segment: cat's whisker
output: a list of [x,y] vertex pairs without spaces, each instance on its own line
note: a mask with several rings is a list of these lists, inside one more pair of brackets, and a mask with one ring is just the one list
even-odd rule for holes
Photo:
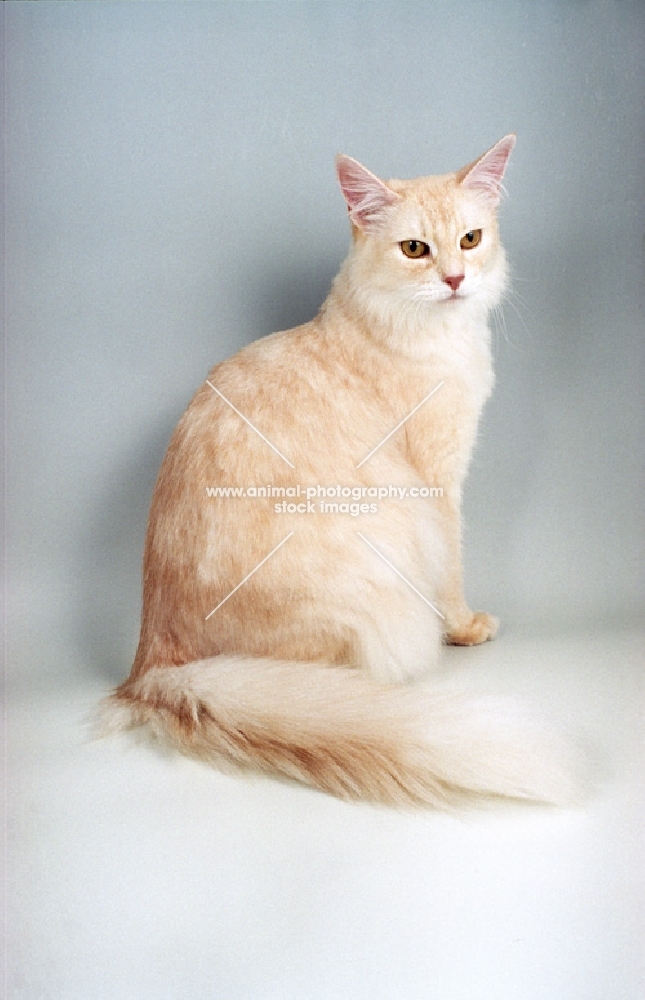
[[[498,309],[501,311],[504,305],[508,304],[512,308],[520,322],[525,335],[530,339],[531,333],[517,304],[513,299],[517,299],[520,305],[526,306],[518,295],[509,289],[507,289],[499,306],[495,309],[494,314],[496,314]],[[504,316],[504,328],[506,331],[506,319]],[[510,339],[506,335],[506,342],[511,343]]]
[[499,304],[492,309],[492,316],[494,323],[494,332],[497,337],[500,336],[508,343],[508,338],[506,326],[506,319],[503,310]]
[[[535,311],[528,303],[524,297],[515,290],[510,288],[505,292],[511,305],[515,308],[521,307],[524,312],[528,312],[531,316],[535,317]],[[518,306],[514,306],[516,302]]]

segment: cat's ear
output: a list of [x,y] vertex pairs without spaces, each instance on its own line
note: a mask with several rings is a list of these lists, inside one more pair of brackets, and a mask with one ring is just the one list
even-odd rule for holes
[[457,178],[463,188],[475,191],[487,203],[494,208],[498,205],[501,195],[501,184],[508,160],[516,142],[516,137],[513,132],[502,139],[478,159],[458,172]]
[[357,161],[346,155],[337,155],[336,160],[336,170],[341,189],[348,206],[351,221],[359,228],[366,230],[378,225],[384,210],[397,201],[401,197]]

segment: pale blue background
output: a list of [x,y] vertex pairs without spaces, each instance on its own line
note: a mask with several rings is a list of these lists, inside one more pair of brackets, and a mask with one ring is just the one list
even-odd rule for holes
[[[645,5],[637,2],[482,2],[333,3],[13,2],[2,4],[6,67],[6,314],[8,330],[8,519],[10,680],[22,710],[43,739],[48,727],[30,711],[31,699],[73,698],[83,684],[96,695],[127,673],[137,637],[140,563],[149,495],[171,429],[211,365],[260,335],[304,321],[316,312],[347,249],[349,228],[332,167],[335,152],[347,152],[383,176],[409,176],[458,168],[512,129],[519,135],[506,180],[502,227],[515,281],[495,343],[498,384],[484,421],[467,494],[467,590],[472,603],[502,615],[508,637],[553,629],[585,636],[638,617],[643,587],[643,267],[645,256],[643,194]],[[114,968],[121,914],[115,900],[113,914],[97,919],[95,945],[107,950],[84,966],[87,940],[51,974],[36,964],[15,997],[184,996],[184,985],[200,988],[187,970],[165,994],[134,964],[120,969],[123,992],[99,992],[91,970]],[[58,847],[32,847],[45,872],[33,900],[49,900],[55,919],[41,932],[25,931],[29,951],[62,956],[52,927],[61,919],[69,942],[85,923],[78,890],[64,918],[56,902],[79,854],[56,853],[70,841],[62,818]],[[69,786],[45,779],[37,761],[57,755],[48,743],[35,763],[45,798],[27,794],[19,811],[29,831],[48,829],[45,803],[77,794],[76,811],[85,816],[85,787],[105,803],[89,774]],[[297,977],[262,993],[247,957],[225,975],[226,996],[304,996]],[[472,983],[489,982],[476,962],[468,979],[461,952],[436,996],[478,998]],[[362,979],[347,956],[338,959],[336,990],[320,996],[358,996]],[[179,930],[177,940],[149,939],[161,964],[186,942]],[[595,996],[594,992],[531,992],[511,977],[508,996]],[[301,793],[262,785],[268,812],[273,798]],[[405,997],[426,996],[412,973]],[[177,898],[154,897],[154,906],[176,908]],[[102,760],[106,775],[117,752],[113,746]],[[303,866],[319,863],[303,848]]]

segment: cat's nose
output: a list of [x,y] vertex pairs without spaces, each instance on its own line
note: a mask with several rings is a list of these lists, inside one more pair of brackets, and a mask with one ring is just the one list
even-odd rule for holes
[[456,275],[449,275],[444,277],[443,280],[455,293],[457,291],[465,276],[464,274],[460,274]]

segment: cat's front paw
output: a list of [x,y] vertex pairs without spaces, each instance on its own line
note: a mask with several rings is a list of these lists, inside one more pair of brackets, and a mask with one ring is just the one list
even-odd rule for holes
[[494,638],[499,628],[499,619],[484,612],[473,612],[470,621],[448,629],[445,641],[449,644],[469,646],[480,644]]

